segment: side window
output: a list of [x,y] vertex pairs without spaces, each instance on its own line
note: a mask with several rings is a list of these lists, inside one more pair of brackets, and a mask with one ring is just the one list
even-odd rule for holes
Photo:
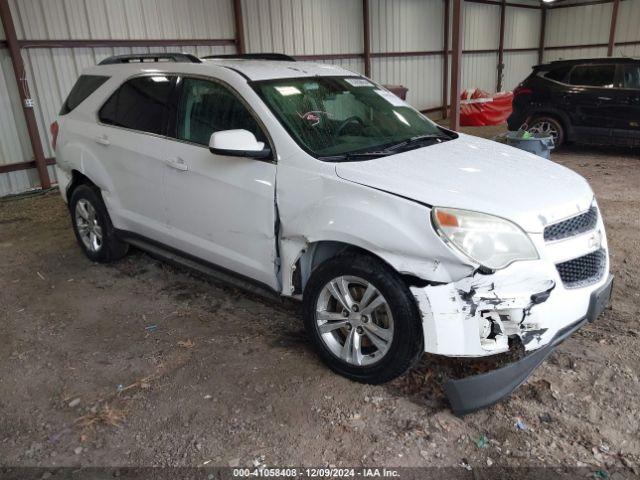
[[203,145],[209,145],[211,134],[217,131],[236,129],[244,129],[253,133],[259,141],[267,143],[267,140],[262,130],[252,115],[236,95],[223,85],[212,81],[192,78],[185,78],[183,82],[183,88],[178,110],[177,138]]
[[549,79],[560,82],[564,82],[568,73],[571,68],[570,66],[563,66],[554,69],[547,72],[544,76]]
[[106,76],[90,75],[82,75],[77,80],[64,103],[59,114],[61,115],[65,115],[71,112],[111,77]]
[[612,65],[589,65],[577,66],[571,71],[569,83],[573,85],[582,86],[593,86],[609,88],[613,88],[615,76],[615,65],[611,64]]
[[103,106],[99,113],[99,119],[103,123],[156,134],[163,134],[170,110],[170,97],[175,84],[175,78],[160,75],[139,77],[130,80],[123,84],[109,99]]
[[625,65],[623,71],[623,87],[631,89],[640,89],[640,65]]

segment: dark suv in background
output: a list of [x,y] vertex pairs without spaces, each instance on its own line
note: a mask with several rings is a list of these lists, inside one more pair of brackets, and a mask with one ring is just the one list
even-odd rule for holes
[[508,120],[509,130],[518,130],[525,123],[531,133],[547,133],[554,137],[557,146],[570,142],[613,145],[640,146],[640,59],[624,58],[604,58],[600,59],[562,60],[535,66],[532,73],[514,90],[513,111]]

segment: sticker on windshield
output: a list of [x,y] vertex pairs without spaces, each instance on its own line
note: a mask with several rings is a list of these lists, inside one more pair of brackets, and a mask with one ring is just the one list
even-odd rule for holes
[[297,87],[293,86],[278,86],[274,88],[283,96],[288,96],[292,95],[301,94],[301,92]]
[[317,111],[310,111],[303,114],[299,113],[300,118],[307,122],[312,128],[318,125],[322,119],[323,116],[329,116],[329,112]]
[[391,92],[377,89],[373,91],[380,96],[393,106],[398,107],[408,107],[408,104],[404,101]]
[[367,80],[363,78],[347,78],[343,79],[349,84],[354,87],[373,87],[374,85],[370,82]]

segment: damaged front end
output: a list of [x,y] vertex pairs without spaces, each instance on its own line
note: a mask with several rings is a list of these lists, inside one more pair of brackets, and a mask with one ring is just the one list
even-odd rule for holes
[[590,286],[579,288],[565,288],[554,263],[541,261],[517,262],[502,270],[489,274],[477,272],[456,282],[439,285],[411,288],[422,314],[425,349],[429,353],[457,357],[484,357],[509,351],[510,341],[522,344],[526,354],[519,360],[490,372],[457,380],[449,380],[443,385],[455,414],[462,415],[483,408],[499,401],[520,385],[554,349],[559,343],[588,321],[592,321],[601,313],[609,301],[613,277],[604,275]]

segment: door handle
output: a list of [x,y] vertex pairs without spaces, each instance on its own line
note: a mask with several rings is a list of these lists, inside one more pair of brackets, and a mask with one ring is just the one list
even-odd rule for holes
[[177,158],[172,158],[165,160],[165,162],[168,166],[177,170],[183,171],[187,171],[188,170],[188,166],[182,158],[176,157]]
[[610,97],[600,96],[596,98],[599,100],[602,101],[610,101],[613,99]]
[[94,138],[95,142],[101,145],[105,146],[109,146],[110,144],[110,142],[107,136],[105,135],[101,135],[103,136],[98,136]]

